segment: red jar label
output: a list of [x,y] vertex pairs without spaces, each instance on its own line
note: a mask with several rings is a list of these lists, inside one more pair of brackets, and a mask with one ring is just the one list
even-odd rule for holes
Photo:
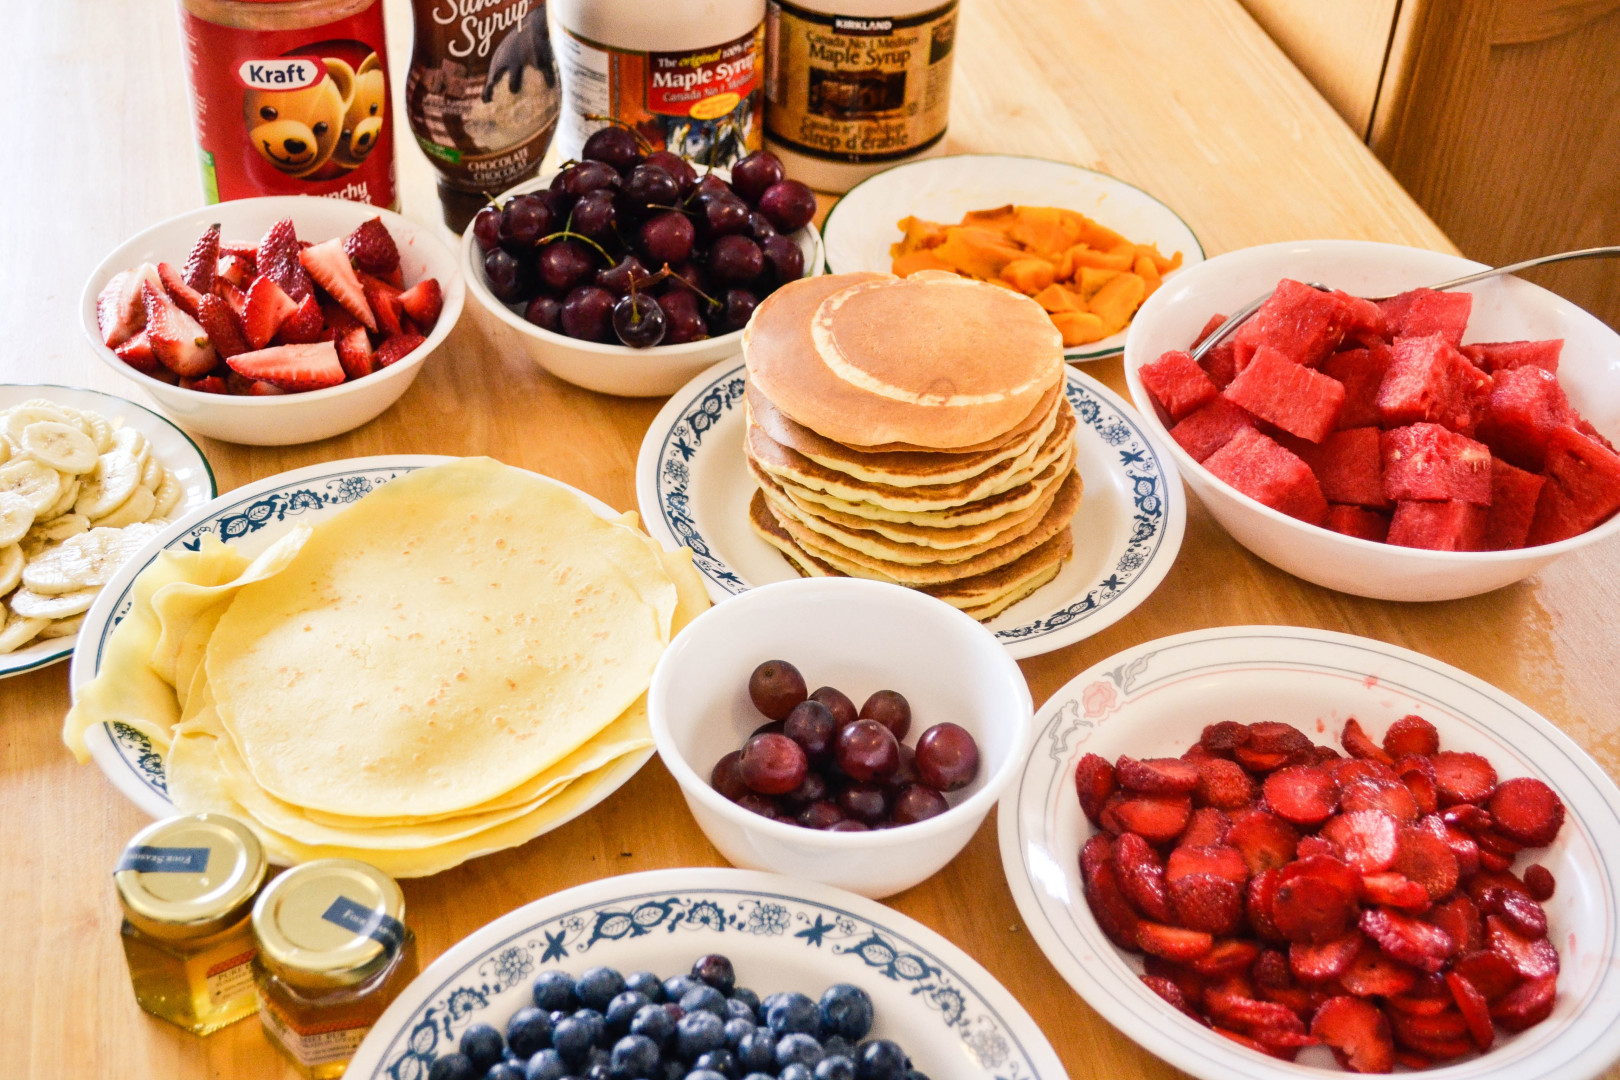
[[395,165],[381,0],[357,14],[328,24],[294,30],[250,30],[209,22],[182,8],[181,21],[189,71],[200,163],[207,202],[266,195],[317,194],[393,207],[396,203]]

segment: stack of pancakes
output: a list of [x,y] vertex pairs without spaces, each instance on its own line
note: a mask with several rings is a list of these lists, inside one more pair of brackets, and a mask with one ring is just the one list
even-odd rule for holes
[[807,278],[781,288],[758,307],[742,339],[748,373],[746,457],[758,487],[750,506],[751,526],[807,576],[848,575],[905,585],[927,592],[983,620],[992,617],[1052,579],[1072,550],[1070,525],[1083,489],[1074,465],[1074,417],[1065,397],[1061,339],[1039,305],[1009,290],[942,272],[924,271],[906,278],[866,273]]

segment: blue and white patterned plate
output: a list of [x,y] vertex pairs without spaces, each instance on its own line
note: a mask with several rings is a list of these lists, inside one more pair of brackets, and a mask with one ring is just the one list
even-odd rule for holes
[[[200,506],[217,495],[217,486],[209,464],[196,443],[172,422],[144,407],[114,395],[93,390],[45,384],[0,384],[0,410],[39,397],[76,409],[96,412],[141,432],[151,444],[154,455],[175,474],[182,487],[181,500],[174,512],[177,516]],[[80,635],[35,642],[7,654],[0,654],[0,679],[53,664],[73,652]]]
[[816,997],[829,985],[844,981],[864,987],[875,1000],[874,1036],[894,1039],[912,1056],[915,1067],[938,1080],[1066,1080],[1067,1074],[1052,1048],[1022,1006],[984,969],[938,934],[888,907],[832,887],[760,872],[729,869],[673,869],[618,876],[569,889],[535,901],[481,928],[439,957],[395,1000],[366,1038],[345,1075],[350,1080],[424,1080],[435,1057],[453,1051],[466,1026],[481,1020],[503,1030],[508,1017],[530,1002],[530,984],[541,971],[579,973],[596,964],[666,976],[687,972],[698,956],[719,952],[733,960],[739,982],[761,994],[795,990]]
[[[69,682],[75,690],[95,676],[112,632],[131,607],[133,581],[162,551],[174,548],[197,550],[206,534],[234,544],[250,556],[258,554],[299,523],[312,524],[332,516],[376,488],[408,472],[452,459],[428,455],[390,455],[324,463],[272,476],[223,495],[179,519],[132,558],[102,592],[88,613],[80,635],[86,646],[75,655]],[[86,736],[93,759],[117,788],[151,816],[160,817],[176,813],[168,797],[162,759],[145,736],[119,723],[91,729]],[[580,806],[574,816],[585,812],[627,780],[654,752],[650,748],[627,756],[623,765],[605,778],[598,795]],[[588,494],[569,487],[603,518],[617,518],[619,513]]]
[[1484,754],[1502,777],[1535,776],[1555,788],[1568,808],[1564,825],[1552,846],[1521,853],[1515,870],[1539,861],[1557,878],[1556,894],[1546,903],[1550,937],[1561,956],[1557,1001],[1549,1020],[1516,1035],[1500,1030],[1493,1048],[1436,1071],[1449,1080],[1520,1080],[1531,1076],[1578,1080],[1597,1076],[1620,1056],[1620,862],[1612,845],[1620,830],[1620,792],[1600,766],[1546,719],[1498,689],[1456,668],[1397,646],[1345,634],[1283,626],[1220,627],[1148,641],[1103,660],[1058,690],[1035,715],[1036,737],[1025,766],[998,805],[999,841],[1009,886],[1034,940],[1075,991],[1122,1033],[1173,1065],[1205,1080],[1294,1080],[1340,1074],[1325,1048],[1307,1048],[1293,1064],[1246,1049],[1181,1015],[1141,982],[1142,956],[1119,950],[1103,935],[1084,898],[1077,862],[1078,851],[1094,830],[1080,810],[1073,780],[1077,761],[1089,751],[1105,758],[1178,756],[1213,722],[1264,719],[1289,722],[1335,750],[1346,719],[1354,715],[1376,741],[1398,717],[1416,712],[1437,726],[1442,749]]
[[[1135,411],[1101,382],[1068,367],[1066,392],[1076,415],[1076,462],[1084,482],[1084,496],[1073,522],[1074,553],[1053,581],[986,623],[1017,659],[1040,655],[1089,637],[1123,618],[1159,586],[1176,557],[1183,538],[1186,507],[1179,474],[1171,457],[1150,439]],[[744,367],[740,358],[714,366],[674,395],[658,414],[642,443],[637,464],[637,498],[647,531],[666,545],[689,547],[716,603],[754,586],[798,576],[785,557],[751,531],[747,509],[755,487],[744,460]]]

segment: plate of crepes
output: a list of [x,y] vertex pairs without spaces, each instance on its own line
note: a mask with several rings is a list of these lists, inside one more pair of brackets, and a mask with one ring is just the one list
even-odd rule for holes
[[229,493],[161,530],[111,581],[86,618],[85,643],[72,668],[73,703],[63,737],[81,761],[93,758],[118,788],[152,815],[221,811],[249,824],[278,864],[339,855],[363,859],[397,877],[429,875],[479,855],[520,844],[588,810],[629,778],[653,752],[644,698],[653,666],[675,632],[709,603],[686,552],[662,550],[625,515],[557,481],[484,458],[389,456],[328,463],[282,474]]
[[999,805],[1000,847],[1011,890],[1033,938],[1074,990],[1120,1031],[1169,1063],[1205,1080],[1276,1080],[1352,1072],[1428,1071],[1457,1080],[1513,1080],[1533,1076],[1582,1080],[1605,1073],[1620,1055],[1620,970],[1614,963],[1620,926],[1620,887],[1611,838],[1620,830],[1620,791],[1595,761],[1536,711],[1476,677],[1413,651],[1351,635],[1283,626],[1240,626],[1197,631],[1145,642],[1100,661],[1062,688],[1039,710],[1028,762]]
[[851,189],[831,210],[822,229],[829,272],[882,271],[905,276],[923,269],[946,270],[1009,288],[1037,300],[1062,335],[1066,360],[1083,361],[1120,353],[1133,314],[1169,274],[1204,260],[1203,248],[1189,227],[1174,211],[1144,191],[1108,175],[1062,162],[1009,155],[960,155],[921,160],[883,171]]
[[200,450],[181,430],[153,412],[117,397],[90,390],[47,385],[0,385],[0,678],[32,670],[60,660],[72,652],[87,609],[122,564],[175,517],[203,505],[217,493],[213,475]]
[[716,601],[756,585],[801,576],[851,575],[919,588],[985,622],[1017,657],[1037,655],[1079,640],[1121,619],[1159,585],[1180,548],[1185,522],[1183,495],[1176,468],[1128,405],[1098,382],[1065,366],[1057,332],[1038,305],[1015,292],[948,273],[928,271],[905,278],[879,273],[830,275],[790,284],[762,302],[743,337],[744,359],[717,364],[671,398],[648,431],[637,462],[637,495],[648,529],[667,544],[687,546]]

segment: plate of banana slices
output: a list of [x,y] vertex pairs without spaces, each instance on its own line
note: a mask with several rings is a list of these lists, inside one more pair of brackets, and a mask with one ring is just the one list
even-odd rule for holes
[[124,562],[173,519],[215,498],[218,486],[200,448],[178,428],[154,412],[116,396],[90,390],[47,385],[0,385],[0,678],[45,666],[71,655],[85,610]]

